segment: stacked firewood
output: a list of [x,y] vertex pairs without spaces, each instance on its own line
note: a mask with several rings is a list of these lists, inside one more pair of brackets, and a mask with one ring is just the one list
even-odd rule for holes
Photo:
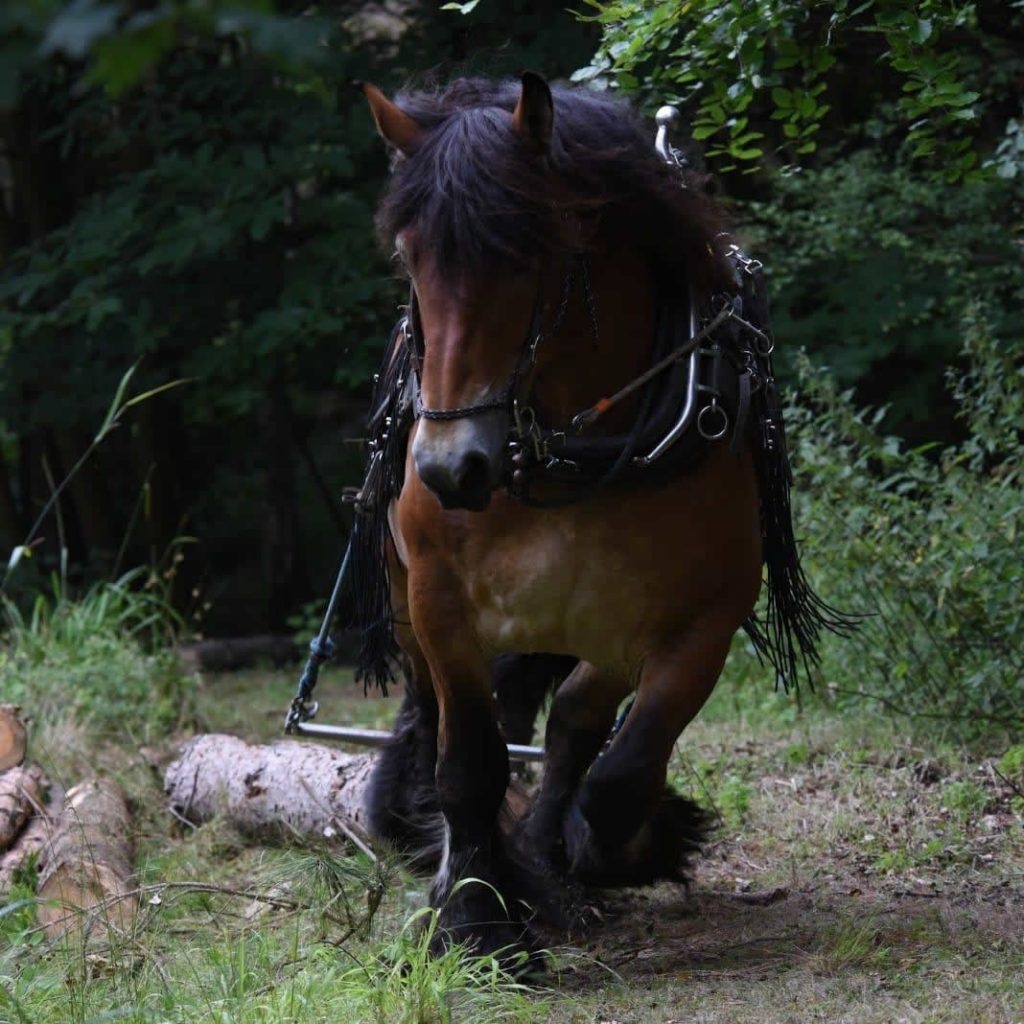
[[27,731],[18,706],[3,703],[0,707],[0,898],[5,897],[18,870],[28,865],[32,858],[38,856],[49,836],[54,817],[47,797],[56,795],[42,769],[34,765],[24,765],[27,748]]
[[112,927],[122,931],[129,926],[137,910],[137,897],[132,882],[131,817],[122,790],[110,781],[93,778],[81,782],[66,793],[50,780],[39,766],[26,763],[27,731],[18,706],[3,703],[0,707],[0,906],[8,897],[17,873],[34,863],[37,871],[38,919],[53,939],[72,932],[87,937],[105,933]]

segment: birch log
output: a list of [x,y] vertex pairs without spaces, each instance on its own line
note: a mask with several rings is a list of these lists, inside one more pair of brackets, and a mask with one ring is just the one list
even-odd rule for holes
[[42,807],[47,784],[44,773],[39,767],[13,767],[0,775],[0,852],[7,850],[16,840],[25,824],[35,810]]
[[242,832],[257,836],[295,832],[307,835],[331,835],[352,829],[361,843],[366,833],[366,795],[374,763],[373,754],[350,754],[311,743],[283,741],[267,746],[254,746],[227,734],[200,735],[188,743],[165,773],[165,789],[173,811],[196,824],[221,814]]
[[110,929],[122,933],[128,931],[138,907],[138,897],[132,881],[133,826],[131,816],[123,793],[115,783],[102,779],[89,779],[74,787],[67,793],[60,819],[42,853],[44,864],[36,891],[40,901],[38,917],[50,938],[57,938],[72,932],[89,937],[108,938]]
[[0,704],[0,773],[23,763],[26,752],[27,742],[26,728],[20,716],[20,707],[10,704]]
[[64,792],[58,785],[51,785],[48,799],[45,807],[36,811],[10,849],[0,857],[0,902],[4,899],[10,890],[16,873],[28,865],[32,857],[36,857],[36,869],[41,870],[44,864],[43,853],[60,818],[64,802]]

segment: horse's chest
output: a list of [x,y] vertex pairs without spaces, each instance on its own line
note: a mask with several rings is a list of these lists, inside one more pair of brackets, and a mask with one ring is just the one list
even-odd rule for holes
[[566,524],[553,522],[515,533],[491,544],[481,556],[468,558],[461,569],[481,642],[494,652],[539,651],[574,654],[596,662],[624,665],[637,660],[633,647],[643,646],[643,637],[653,625],[649,597],[649,575],[644,585],[637,583],[637,565],[631,565],[628,545],[594,544]]

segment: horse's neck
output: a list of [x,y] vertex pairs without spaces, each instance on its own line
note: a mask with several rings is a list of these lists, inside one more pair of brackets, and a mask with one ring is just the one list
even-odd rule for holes
[[[609,244],[605,250],[589,257],[590,298],[578,271],[563,324],[548,344],[549,350],[540,354],[533,402],[542,421],[552,426],[568,422],[572,416],[614,392],[649,368],[654,337],[654,292],[649,265],[639,253]],[[593,428],[593,433],[616,433],[628,428],[636,402],[628,400],[608,412]]]

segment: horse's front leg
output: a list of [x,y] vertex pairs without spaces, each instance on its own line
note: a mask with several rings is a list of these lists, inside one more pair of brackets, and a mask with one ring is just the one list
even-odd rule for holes
[[469,624],[472,620],[459,581],[441,571],[410,572],[410,608],[412,625],[431,674],[439,711],[436,772],[437,794],[445,825],[444,850],[430,899],[439,912],[439,929],[433,944],[436,952],[453,943],[464,943],[481,955],[515,951],[523,944],[526,933],[509,862],[498,829],[498,815],[509,780],[508,751],[497,724],[492,697],[490,664]]
[[677,737],[705,703],[720,675],[737,622],[731,616],[707,616],[692,624],[683,636],[650,653],[644,661],[634,703],[623,726],[604,754],[597,758],[581,786],[565,821],[565,841],[571,869],[583,880],[598,884],[642,883],[658,877],[674,877],[684,869],[688,856],[700,849],[708,827],[708,815],[695,804],[666,790],[666,771]]

